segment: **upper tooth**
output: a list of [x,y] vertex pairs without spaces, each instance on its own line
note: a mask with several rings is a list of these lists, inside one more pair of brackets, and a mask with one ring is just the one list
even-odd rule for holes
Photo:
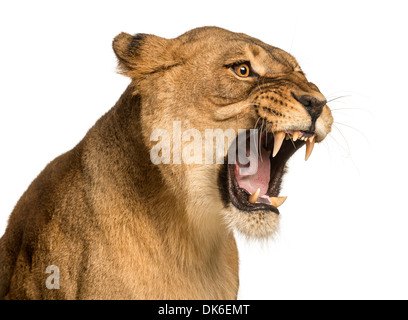
[[276,207],[276,208],[280,206],[284,203],[287,198],[287,196],[282,196],[284,197],[270,197],[270,198],[272,205]]
[[260,192],[260,188],[258,188],[249,198],[248,202],[252,204],[254,204],[258,199]]
[[295,131],[293,134],[293,141],[297,141],[297,139],[298,139],[300,135],[299,131]]
[[285,137],[285,132],[281,131],[279,132],[275,132],[274,135],[274,146],[272,155],[274,158],[280,149],[282,145],[283,141]]
[[314,145],[315,141],[315,137],[314,135],[307,140],[306,141],[306,147],[305,162],[309,158],[313,150]]

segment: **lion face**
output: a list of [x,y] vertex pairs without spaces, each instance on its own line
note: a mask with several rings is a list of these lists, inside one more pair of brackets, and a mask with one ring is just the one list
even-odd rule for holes
[[[325,98],[316,85],[308,81],[294,57],[280,49],[269,45],[248,36],[213,27],[192,30],[177,38],[168,40],[151,35],[140,35],[133,36],[123,33],[116,37],[113,45],[122,72],[131,78],[137,94],[141,96],[141,137],[150,150],[158,143],[151,139],[153,131],[159,128],[169,131],[170,144],[168,148],[171,160],[158,165],[163,178],[163,182],[188,213],[188,218],[203,230],[213,230],[219,225],[227,225],[253,237],[265,237],[271,235],[277,228],[279,213],[278,207],[286,199],[278,194],[288,159],[305,144],[306,159],[310,156],[315,142],[321,142],[331,130],[333,119]],[[244,153],[249,162],[245,164],[240,162],[237,151],[231,152],[231,146],[237,146],[237,139],[229,139],[223,149],[224,164],[208,162],[209,158],[218,159],[216,149],[211,145],[204,144],[204,137],[212,130],[240,132],[256,128],[256,154],[251,154],[249,146],[252,139],[247,133]],[[188,163],[181,161],[185,151],[197,153],[201,150],[202,154],[194,154],[196,161]],[[201,136],[201,148],[185,148]],[[244,169],[256,165],[257,170],[243,174]],[[238,160],[232,164],[229,158],[235,155]],[[174,129],[175,123],[179,124],[175,135]],[[186,138],[185,132],[190,132],[190,139]],[[180,132],[184,132],[180,139],[176,139]]]

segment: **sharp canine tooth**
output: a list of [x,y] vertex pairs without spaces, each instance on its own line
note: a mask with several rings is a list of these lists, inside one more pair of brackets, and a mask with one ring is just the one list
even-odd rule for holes
[[315,141],[315,136],[311,136],[306,142],[306,148],[305,161],[307,161],[311,154],[312,153]]
[[281,131],[279,132],[274,133],[274,145],[272,157],[273,156],[274,158],[279,151],[282,145],[283,141],[285,137],[285,133]]
[[248,202],[252,204],[254,204],[258,199],[260,192],[260,188],[258,188],[249,198]]
[[272,205],[276,207],[277,209],[280,206],[286,201],[287,197],[288,196],[285,196],[281,197],[270,197],[270,198]]
[[297,141],[297,140],[299,137],[299,132],[297,131],[296,130],[293,134],[293,141]]

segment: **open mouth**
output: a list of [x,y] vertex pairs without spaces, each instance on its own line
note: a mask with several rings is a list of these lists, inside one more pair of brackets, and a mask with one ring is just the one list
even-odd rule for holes
[[[307,160],[312,152],[315,140],[315,135],[313,132],[289,130],[272,133],[267,133],[263,132],[258,135],[258,152],[254,155],[249,153],[249,141],[246,141],[247,149],[247,156],[250,160],[246,165],[242,165],[238,160],[235,164],[225,164],[225,175],[221,179],[225,179],[223,184],[227,189],[228,192],[223,191],[223,197],[225,202],[231,202],[234,206],[243,211],[255,211],[259,210],[270,211],[280,214],[278,208],[286,199],[286,197],[280,197],[279,194],[282,178],[285,172],[286,164],[290,157],[300,148],[306,144],[306,154],[305,159]],[[246,174],[244,169],[254,164],[257,160],[257,170],[252,174]]]

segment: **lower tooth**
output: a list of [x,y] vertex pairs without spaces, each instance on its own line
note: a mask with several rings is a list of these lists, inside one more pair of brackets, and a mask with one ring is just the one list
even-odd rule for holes
[[280,206],[286,201],[287,197],[288,196],[285,196],[281,197],[270,197],[270,200],[273,206],[275,206],[277,208]]
[[260,188],[258,188],[249,198],[248,202],[252,204],[253,204],[258,200],[260,192]]

